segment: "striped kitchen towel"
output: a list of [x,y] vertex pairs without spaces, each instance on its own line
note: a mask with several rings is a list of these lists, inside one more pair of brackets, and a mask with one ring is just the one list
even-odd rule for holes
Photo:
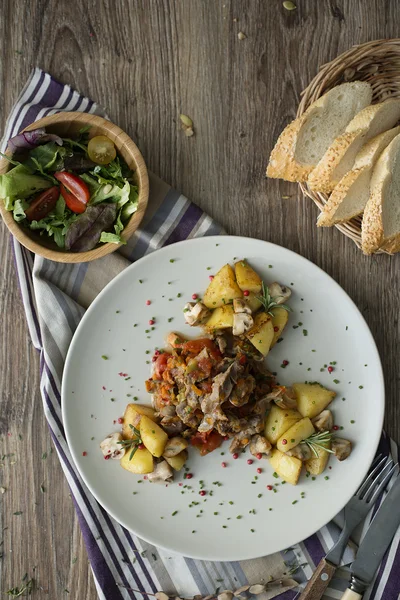
[[[234,590],[249,583],[253,584],[292,575],[301,586],[311,575],[316,564],[336,540],[340,529],[332,522],[310,538],[285,552],[251,561],[216,563],[189,559],[151,546],[122,527],[105,512],[87,489],[72,460],[65,438],[61,413],[60,388],[65,357],[73,334],[87,307],[108,282],[133,261],[167,244],[194,237],[222,233],[221,227],[186,198],[150,174],[150,196],[148,209],[140,229],[120,251],[92,263],[74,264],[55,263],[32,254],[13,239],[17,271],[31,337],[40,354],[41,382],[40,386],[45,414],[56,449],[71,490],[100,600],[143,598],[161,589],[170,595],[189,596],[215,594],[216,588]],[[31,74],[7,121],[2,147],[4,152],[7,140],[29,124],[42,117],[60,111],[84,111],[104,115],[104,111],[96,104],[37,68]],[[366,598],[397,600],[400,586],[399,531],[390,550],[383,562],[375,582]],[[325,597],[332,600],[339,597],[347,585],[348,572],[340,569]],[[293,600],[299,589],[290,584],[285,588],[272,586],[265,597],[278,596],[286,600]],[[383,436],[380,451],[397,455],[397,447]],[[353,549],[346,549],[344,564],[350,563],[353,557]],[[71,589],[72,597],[77,597]]]

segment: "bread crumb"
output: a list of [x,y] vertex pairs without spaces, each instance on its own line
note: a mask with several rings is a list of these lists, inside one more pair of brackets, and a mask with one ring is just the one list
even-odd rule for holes
[[238,33],[238,38],[239,40],[243,40],[246,39],[247,36],[246,36],[242,31]]

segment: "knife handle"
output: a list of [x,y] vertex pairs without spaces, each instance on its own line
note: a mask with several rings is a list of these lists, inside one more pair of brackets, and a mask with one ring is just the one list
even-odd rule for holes
[[341,599],[342,600],[361,600],[362,596],[362,595],[354,591],[349,588],[347,588],[344,593]]
[[[320,600],[322,597],[332,578],[336,571],[336,567],[324,558],[323,558],[318,565],[312,577],[308,582],[306,587],[300,596],[298,600]],[[348,598],[344,600],[357,600],[353,599]]]

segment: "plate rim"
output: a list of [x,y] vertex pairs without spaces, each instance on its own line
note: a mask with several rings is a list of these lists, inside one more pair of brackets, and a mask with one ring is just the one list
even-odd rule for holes
[[[378,349],[370,328],[363,315],[353,300],[335,279],[312,261],[298,253],[283,246],[264,240],[244,236],[214,235],[188,239],[173,243],[153,251],[136,260],[113,278],[106,285],[99,293],[86,310],[73,335],[66,355],[61,384],[61,411],[66,440],[75,466],[85,485],[98,503],[119,524],[144,541],[166,551],[197,560],[204,560],[222,562],[233,562],[261,558],[258,553],[241,555],[235,558],[227,558],[222,555],[214,553],[207,555],[192,553],[184,555],[156,541],[151,537],[136,533],[129,524],[123,522],[105,502],[100,501],[92,485],[88,483],[85,476],[80,467],[78,458],[79,454],[70,442],[69,429],[64,388],[73,354],[80,330],[90,318],[90,314],[105,292],[139,264],[152,259],[154,254],[170,252],[172,248],[177,248],[183,246],[209,243],[229,239],[233,245],[242,241],[251,242],[275,248],[288,253],[309,264],[315,269],[321,272],[323,276],[329,278],[334,286],[351,303],[358,314],[370,339],[371,347],[375,354],[374,360],[379,380],[378,384],[380,389],[379,401],[376,406],[380,411],[375,420],[379,423],[373,442],[369,447],[373,449],[365,462],[365,468],[358,471],[357,476],[353,479],[358,483],[348,496],[343,506],[330,517],[327,521],[315,528],[310,528],[310,532],[306,537],[292,543],[296,545],[316,533],[330,522],[347,504],[364,478],[375,456],[382,435],[385,412],[385,384],[383,368]],[[283,551],[286,546],[276,548],[272,554]]]

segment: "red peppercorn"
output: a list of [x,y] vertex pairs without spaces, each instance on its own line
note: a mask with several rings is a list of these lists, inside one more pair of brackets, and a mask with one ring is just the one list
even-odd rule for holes
[[282,363],[283,365],[287,366],[289,363],[289,361],[287,360],[283,360]]
[[335,369],[331,366],[327,366],[329,367],[327,369],[329,373],[332,373],[334,370]]
[[230,438],[228,436],[224,436],[223,439],[225,441],[226,441]]
[[148,323],[150,324],[148,325],[154,325],[155,321],[152,319],[150,319]]
[[152,362],[155,362],[157,359],[158,358],[154,355],[152,358]]
[[154,355],[155,356],[159,356],[160,355],[160,351],[159,350],[155,350]]
[[247,464],[251,465],[252,463],[253,465],[253,460],[252,459],[248,459],[247,462]]
[[235,453],[232,455],[233,459],[237,459],[239,457],[238,453]]
[[145,447],[143,443],[142,443],[138,445],[138,449],[141,450],[145,449]]
[[204,496],[206,495],[206,491],[205,490],[201,490],[199,493],[200,496]]
[[245,290],[244,289],[243,294],[245,297],[249,296],[249,293],[251,293],[247,290]]
[[87,456],[87,452],[85,451],[83,451],[82,454],[82,456]]
[[209,275],[209,279],[211,282],[214,278],[214,276],[213,275]]
[[227,463],[223,462],[222,461],[221,465],[224,469],[225,468],[227,467]]
[[285,439],[283,439],[281,443],[283,444],[281,445],[286,445],[287,444],[287,440]]
[[270,492],[273,488],[273,486],[271,485],[267,485],[266,487]]
[[186,479],[191,479],[193,476],[193,474],[191,473],[187,473],[186,475]]
[[184,485],[183,484],[182,482],[178,482],[180,483],[178,484],[180,487]]
[[274,332],[278,332],[279,331],[279,327],[277,326],[274,327]]
[[111,457],[109,453],[108,455],[104,456],[105,461],[106,460],[109,460]]
[[192,299],[195,300],[198,298],[197,294],[192,294]]
[[117,419],[118,423],[121,424],[124,422],[123,418],[121,417]]
[[257,468],[257,473],[260,474],[262,473],[262,469],[261,468]]
[[151,301],[150,300],[146,300],[146,305],[150,305],[151,303]]
[[339,426],[335,425],[333,426],[333,430],[337,431],[338,429],[339,431]]
[[258,460],[262,459],[262,453],[258,453],[257,452],[256,457]]

